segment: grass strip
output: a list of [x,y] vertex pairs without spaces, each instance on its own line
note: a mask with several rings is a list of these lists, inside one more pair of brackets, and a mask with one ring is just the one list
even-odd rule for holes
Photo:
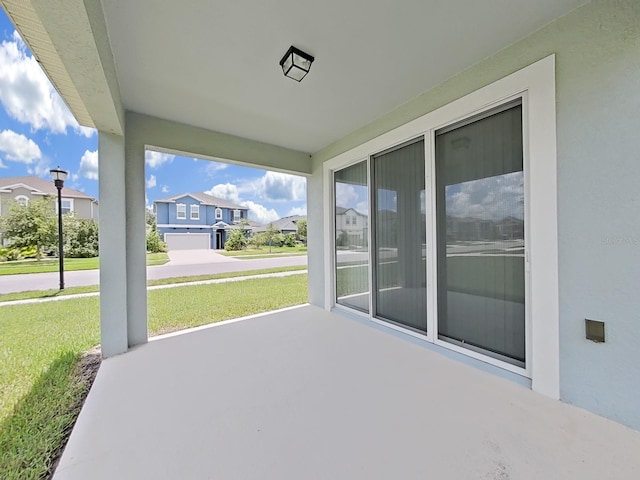
[[[147,282],[148,286],[164,285],[196,282],[216,279],[258,275],[291,271],[305,270],[307,266],[292,266],[288,267],[276,267],[267,269],[251,270],[246,271],[204,275],[176,277],[163,279],[151,280]],[[68,287],[61,291],[57,289],[28,291],[12,293],[0,294],[0,303],[9,301],[58,297],[86,293],[91,293],[99,291],[99,287],[95,284],[94,286]]]
[[[78,372],[78,362],[82,353],[99,343],[99,298],[91,297],[58,302],[9,306],[3,307],[0,323],[0,462],[0,477],[4,480],[35,480],[49,477],[55,459],[63,447],[88,389],[87,383]],[[188,285],[166,290],[148,292],[148,321],[150,336],[301,304],[307,302],[307,279],[305,274],[286,277],[253,279],[237,282],[206,285]]]
[[244,250],[232,251],[220,251],[219,253],[224,256],[235,257],[243,257],[248,256],[254,258],[264,255],[275,256],[291,256],[296,254],[301,255],[307,253],[307,246],[285,247],[268,247],[263,246],[259,248],[249,248]]
[[[57,272],[59,268],[58,258],[48,258],[39,261],[35,260],[27,260],[7,262],[0,262],[0,275],[43,273]],[[99,257],[92,258],[64,258],[64,270],[68,271],[91,270],[99,268]],[[163,265],[168,262],[170,257],[165,253],[151,253],[147,255],[147,266]]]

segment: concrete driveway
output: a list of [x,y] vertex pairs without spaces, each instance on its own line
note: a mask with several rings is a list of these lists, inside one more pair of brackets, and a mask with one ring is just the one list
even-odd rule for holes
[[182,265],[205,264],[216,263],[237,262],[238,259],[227,257],[218,253],[214,250],[208,249],[194,249],[192,250],[177,250],[169,251],[168,254],[170,260],[166,265]]

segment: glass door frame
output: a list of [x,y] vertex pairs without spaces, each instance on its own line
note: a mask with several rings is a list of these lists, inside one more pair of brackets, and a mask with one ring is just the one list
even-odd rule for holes
[[[331,170],[331,202],[332,216],[335,216],[335,172],[362,162],[367,161],[367,178],[369,193],[368,209],[369,221],[368,235],[369,287],[369,312],[367,313],[337,303],[335,218],[332,222],[332,237],[333,264],[332,287],[333,308],[363,317],[373,322],[423,340],[438,346],[493,365],[526,377],[531,377],[531,311],[529,246],[529,166],[528,143],[528,104],[526,92],[520,92],[461,117],[435,126],[424,132],[371,153],[366,158],[362,158]],[[463,122],[468,119],[482,114],[519,99],[522,105],[524,199],[525,245],[525,280],[525,364],[524,368],[485,354],[479,351],[438,339],[438,307],[437,284],[438,275],[437,256],[438,252],[436,202],[436,164],[435,151],[436,131]],[[382,318],[375,317],[375,293],[372,288],[376,285],[374,275],[376,274],[374,248],[376,248],[374,212],[375,202],[372,198],[375,194],[371,163],[376,156],[422,140],[424,142],[425,174],[425,195],[426,235],[424,239],[426,250],[426,284],[427,332],[422,332]]]
[[[434,344],[496,366],[520,375],[531,378],[532,333],[530,264],[529,260],[530,224],[529,220],[530,210],[529,166],[528,107],[528,99],[526,91],[502,99],[480,110],[468,114],[461,118],[456,119],[431,128],[425,138],[425,146],[429,144],[430,154],[427,158],[427,165],[426,170],[430,172],[432,181],[430,199],[432,252],[433,256],[430,262],[428,257],[427,266],[431,265],[431,281],[432,289],[427,292],[427,298],[430,304],[428,319],[433,323],[427,325],[435,334],[430,338]],[[437,284],[438,274],[437,257],[438,253],[436,203],[437,192],[435,187],[436,163],[436,154],[435,150],[436,132],[441,129],[464,122],[468,119],[478,116],[517,100],[521,100],[522,110],[524,200],[524,263],[525,321],[525,366],[521,367],[483,353],[472,348],[467,348],[438,338],[438,307]]]
[[[555,54],[552,54],[486,85],[478,81],[477,90],[462,92],[458,98],[416,118],[391,124],[382,124],[373,131],[367,130],[368,139],[350,138],[346,143],[352,145],[325,159],[320,153],[322,165],[310,190],[310,199],[320,194],[324,200],[322,210],[309,213],[322,225],[323,243],[313,247],[324,260],[322,265],[317,264],[315,278],[311,283],[318,289],[323,284],[322,297],[315,296],[328,311],[334,309],[335,277],[333,229],[332,172],[354,162],[364,160],[377,153],[421,135],[425,135],[425,148],[432,148],[434,130],[498,106],[518,96],[522,96],[524,136],[523,140],[526,205],[526,243],[525,260],[527,313],[525,336],[526,368],[523,370],[467,350],[460,352],[466,357],[480,357],[479,362],[497,365],[500,369],[516,371],[516,375],[529,379],[532,390],[554,399],[560,399],[560,302],[559,291],[558,176]],[[430,336],[435,330],[433,310],[436,305],[432,296],[428,301],[431,309],[428,327]],[[426,174],[433,176],[433,158],[429,150]],[[428,270],[427,285],[433,290],[434,270]],[[417,334],[381,321],[388,328],[394,328],[413,336]],[[433,347],[454,350],[454,346],[438,344],[431,338]],[[433,245],[433,228],[427,243]],[[385,133],[375,134],[382,129]]]

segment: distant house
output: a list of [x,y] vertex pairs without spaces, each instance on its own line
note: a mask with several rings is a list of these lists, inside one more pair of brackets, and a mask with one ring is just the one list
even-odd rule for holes
[[368,225],[368,216],[359,212],[353,208],[347,208],[336,205],[335,210],[336,214],[335,219],[335,224],[336,240],[340,246],[354,246],[363,247],[367,245]]
[[[284,234],[295,234],[297,231],[297,222],[302,219],[306,220],[306,216],[293,215],[291,216],[284,217],[270,223],[275,229]],[[269,224],[263,226],[257,227],[252,230],[255,232],[266,231],[269,225]]]
[[247,218],[248,208],[229,202],[204,193],[183,193],[178,195],[159,199],[154,201],[154,209],[158,231],[168,246],[169,250],[202,249],[223,249],[226,241],[229,229],[242,220]]
[[[0,178],[0,216],[6,214],[14,201],[25,205],[32,201],[37,200],[50,196],[57,209],[57,189],[52,181],[33,176]],[[63,213],[74,213],[78,218],[98,220],[98,201],[82,192],[66,187],[61,190],[62,208]]]

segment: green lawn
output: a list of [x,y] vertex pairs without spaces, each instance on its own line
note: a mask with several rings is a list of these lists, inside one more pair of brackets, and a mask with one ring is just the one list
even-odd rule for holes
[[240,257],[244,257],[249,256],[254,258],[259,257],[257,258],[263,257],[266,255],[282,254],[287,255],[299,255],[306,254],[307,250],[307,246],[283,247],[271,247],[271,252],[268,246],[263,246],[259,248],[248,248],[244,250],[236,251],[220,251],[220,253],[225,256]]
[[[267,269],[253,270],[216,274],[180,277],[176,277],[147,281],[148,286],[164,285],[196,282],[224,278],[230,278],[244,276],[249,276],[283,272],[305,270],[307,266],[292,266],[288,267],[276,267]],[[58,297],[86,293],[90,293],[99,291],[99,287],[95,284],[94,286],[68,287],[61,291],[57,289],[28,291],[12,293],[0,294],[0,303],[17,300]]]
[[[34,273],[57,272],[59,268],[58,258],[47,258],[39,261],[35,260],[26,260],[7,262],[0,262],[0,275],[23,274]],[[64,258],[64,271],[70,271],[99,269],[99,257],[92,258]],[[169,260],[167,253],[149,253],[147,256],[147,266],[166,264]]]
[[[92,297],[54,302],[0,307],[0,478],[7,480],[26,480],[44,478],[50,467],[51,457],[58,452],[75,417],[79,402],[88,386],[77,378],[76,367],[81,354],[99,343],[99,297]],[[304,303],[307,301],[307,275],[296,275],[290,277],[258,279],[210,285],[193,285],[149,292],[149,333],[153,335]]]

